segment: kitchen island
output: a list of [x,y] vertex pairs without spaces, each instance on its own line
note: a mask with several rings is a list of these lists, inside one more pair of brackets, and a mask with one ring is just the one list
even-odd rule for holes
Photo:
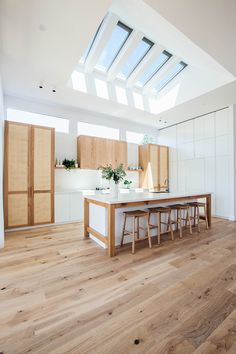
[[84,198],[84,236],[89,238],[89,236],[103,247],[108,249],[108,255],[111,257],[115,256],[115,247],[119,245],[119,241],[121,237],[121,232],[123,216],[123,212],[128,210],[143,209],[150,207],[167,205],[203,199],[206,201],[206,207],[209,227],[211,227],[211,193],[195,194],[158,193],[152,193],[146,192],[144,193],[119,193],[117,197],[113,197],[108,194],[106,195],[101,195],[89,196]]

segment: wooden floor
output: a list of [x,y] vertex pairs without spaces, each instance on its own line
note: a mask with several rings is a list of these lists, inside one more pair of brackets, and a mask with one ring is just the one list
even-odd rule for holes
[[113,258],[108,258],[103,250],[91,241],[82,239],[82,224],[74,224],[17,232],[8,233],[6,237],[6,248],[0,251],[0,352],[12,354],[19,353],[103,353],[135,353],[194,354],[236,353],[236,223],[214,219],[212,229],[191,235],[185,233],[183,240],[166,241],[160,246],[155,245],[151,250],[142,243],[138,245],[136,254],[132,256],[130,248],[126,246]]

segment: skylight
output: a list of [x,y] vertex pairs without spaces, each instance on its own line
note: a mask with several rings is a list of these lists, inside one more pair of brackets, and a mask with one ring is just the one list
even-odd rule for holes
[[104,20],[105,19],[103,19],[98,28],[95,34],[89,43],[89,44],[83,54],[79,62],[82,64],[84,64],[88,56],[95,41],[102,24]]
[[164,87],[178,75],[181,71],[187,67],[187,64],[182,61],[176,65],[173,69],[169,71],[165,77],[159,82],[155,88],[157,92],[161,91]]
[[118,54],[128,38],[132,31],[133,30],[119,21],[112,32],[112,33],[95,67],[95,68],[104,72],[108,71]]
[[170,59],[172,55],[168,52],[164,50],[161,54],[147,69],[144,73],[139,79],[137,83],[137,86],[142,87],[157,73],[166,62]]
[[123,67],[121,71],[118,75],[117,77],[126,80],[136,68],[143,59],[145,56],[147,54],[154,44],[153,42],[152,42],[148,39],[144,37],[137,46],[135,50],[133,52],[129,57],[126,63]]

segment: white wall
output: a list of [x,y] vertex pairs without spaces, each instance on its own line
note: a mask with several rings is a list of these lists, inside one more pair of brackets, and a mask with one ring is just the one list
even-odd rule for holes
[[0,78],[0,248],[4,246],[4,227],[3,208],[3,149],[3,145],[4,117],[3,97],[3,94],[1,82],[1,76]]
[[212,211],[213,215],[234,220],[236,216],[235,214],[234,201],[234,135],[233,131],[234,125],[233,106],[229,108],[188,121],[160,131],[159,133],[158,142],[164,144],[171,146],[170,151],[170,190],[181,192],[212,192]]

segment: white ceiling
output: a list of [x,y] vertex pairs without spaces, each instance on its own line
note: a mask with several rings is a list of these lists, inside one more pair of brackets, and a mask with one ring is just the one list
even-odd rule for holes
[[[236,25],[234,19],[236,4],[234,0],[205,0],[145,0],[145,4],[142,0],[86,0],[0,0],[1,60],[1,69],[4,91],[9,95],[44,101],[92,110],[119,118],[124,118],[150,125],[156,126],[160,115],[166,119],[169,124],[173,123],[173,112],[177,111],[182,113],[175,116],[175,120],[183,119],[192,112],[190,104],[194,106],[194,114],[203,109],[207,110],[214,105],[214,98],[206,100],[202,94],[211,91],[216,88],[217,105],[236,103],[236,92],[234,84],[229,84],[224,88],[219,87],[233,80],[236,70],[234,39],[236,32]],[[131,26],[136,26],[152,39],[160,41],[162,45],[171,49],[195,67],[195,74],[198,79],[202,75],[200,80],[190,80],[186,82],[186,91],[182,86],[175,104],[181,104],[164,113],[156,114],[146,112],[71,89],[66,84],[79,59],[102,19],[109,9],[115,12],[125,20],[129,21]],[[51,93],[52,86],[58,87],[56,94]],[[44,85],[44,89],[39,89],[38,85],[41,80]],[[197,97],[196,105],[193,97]],[[192,84],[192,90],[188,89]]]

